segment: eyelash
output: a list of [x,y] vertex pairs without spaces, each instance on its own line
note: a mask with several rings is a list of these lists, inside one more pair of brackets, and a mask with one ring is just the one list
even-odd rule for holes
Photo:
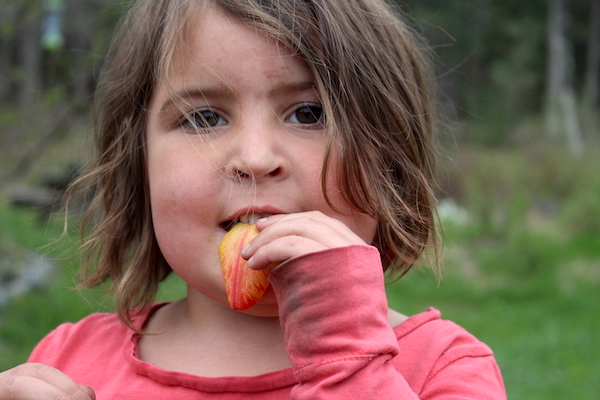
[[[213,109],[209,107],[203,107],[191,111],[187,113],[178,121],[178,125],[184,129],[190,129],[196,132],[200,130],[209,130],[227,124],[227,121],[220,115],[219,111]],[[302,103],[295,107],[286,120],[294,124],[307,128],[319,128],[323,126],[325,122],[325,116],[324,111],[321,105],[317,103]],[[314,121],[306,121],[306,117],[314,119]],[[298,112],[303,112],[301,116],[297,115]]]
[[317,103],[305,103],[297,106],[293,111],[288,118],[288,120],[301,110],[306,110],[304,116],[314,117],[315,121],[313,122],[307,122],[303,123],[298,120],[298,116],[296,116],[296,122],[292,123],[303,125],[307,127],[323,127],[325,120],[325,115],[323,107]]
[[[190,128],[195,131],[201,130],[214,129],[215,127],[223,125],[227,123],[223,117],[215,110],[207,107],[193,110],[185,114],[178,122],[179,126],[185,129]],[[211,121],[216,121],[216,124],[212,125]]]

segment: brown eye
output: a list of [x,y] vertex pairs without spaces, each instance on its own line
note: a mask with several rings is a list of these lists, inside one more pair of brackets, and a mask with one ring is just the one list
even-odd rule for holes
[[190,112],[180,121],[180,125],[185,128],[186,127],[190,127],[194,129],[209,129],[226,124],[226,121],[216,111],[209,109],[198,109]]
[[289,118],[290,122],[298,124],[307,125],[312,125],[323,124],[324,120],[324,112],[323,108],[319,105],[304,105],[300,107],[293,112]]

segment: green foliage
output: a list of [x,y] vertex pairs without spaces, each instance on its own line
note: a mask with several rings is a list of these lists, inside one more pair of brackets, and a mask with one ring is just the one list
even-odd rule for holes
[[[510,143],[513,138],[508,132],[531,115],[539,113],[545,107],[548,63],[547,22],[548,1],[538,0],[525,2],[513,0],[498,2],[483,0],[472,2],[421,0],[417,1],[397,1],[411,17],[418,29],[433,48],[441,95],[445,102],[450,103],[444,110],[454,120],[476,122],[475,129],[464,132],[464,139],[481,145],[494,146]],[[588,33],[590,22],[590,2],[585,0],[575,0],[568,2],[572,23],[570,39],[574,52],[574,90],[580,91],[586,65]]]
[[561,222],[572,232],[579,232],[591,234],[600,234],[600,203],[599,199],[600,191],[600,178],[598,161],[600,158],[600,154],[596,152],[590,155],[595,158],[595,163],[587,159],[576,159],[574,163],[566,169],[574,171],[569,180],[562,183],[568,188],[566,193],[570,193],[569,199],[564,202],[560,215]]
[[[539,232],[531,226],[499,235],[496,231],[488,232],[480,226],[467,225],[448,228],[446,232],[445,270],[444,279],[439,287],[417,274],[389,288],[391,304],[401,310],[408,308],[409,313],[417,312],[413,304],[420,304],[421,309],[429,305],[441,309],[445,318],[456,321],[489,345],[494,351],[504,376],[509,399],[538,399],[561,398],[594,399],[600,387],[596,378],[600,372],[597,360],[600,355],[600,349],[594,343],[600,324],[597,318],[590,317],[600,312],[598,289],[600,284],[600,235],[564,236]],[[474,228],[479,231],[476,237],[473,233]]]
[[[0,219],[4,222],[0,226],[0,243],[4,244],[0,251],[0,261],[10,255],[11,260],[19,257],[17,255],[29,250],[55,262],[56,268],[55,274],[46,285],[16,298],[4,309],[0,309],[0,372],[26,361],[35,344],[58,325],[65,322],[74,322],[93,312],[109,312],[114,310],[114,303],[104,287],[89,289],[78,288],[77,234],[72,230],[63,235],[63,220],[61,215],[57,215],[47,224],[41,224],[35,211],[10,209],[6,204],[0,203]],[[174,275],[163,283],[157,297],[157,301],[172,301],[185,296],[185,285]]]
[[19,255],[26,251],[56,260],[59,269],[47,286],[35,288],[32,292],[17,298],[5,309],[0,309],[0,354],[0,370],[6,369],[26,359],[34,344],[60,323],[75,320],[89,313],[93,308],[83,300],[77,291],[73,289],[75,285],[73,264],[63,255],[67,248],[54,247],[51,251],[48,242],[56,242],[62,235],[62,226],[57,220],[46,226],[40,225],[36,214],[32,211],[11,209],[5,204],[0,204],[0,218],[3,222],[0,229],[0,237],[9,260],[19,259]]
[[600,168],[600,158],[594,148],[580,158],[570,157],[553,148],[524,151],[488,150],[472,147],[463,149],[450,166],[447,186],[462,186],[452,191],[469,214],[468,221],[447,219],[445,224],[444,278],[440,285],[419,270],[389,288],[390,304],[409,315],[432,305],[442,310],[444,317],[457,322],[492,347],[503,372],[509,398],[530,400],[556,398],[595,399],[600,387],[597,377],[600,373],[600,349],[595,343],[600,321],[592,316],[600,315],[600,198],[600,185],[597,172]]

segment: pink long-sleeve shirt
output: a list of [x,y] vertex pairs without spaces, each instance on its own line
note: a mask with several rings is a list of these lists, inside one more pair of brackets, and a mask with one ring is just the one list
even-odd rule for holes
[[[34,350],[29,361],[47,364],[58,368],[80,384],[86,384],[95,389],[98,399],[141,399],[145,400],[181,398],[190,399],[394,399],[493,400],[506,398],[503,382],[492,352],[488,347],[456,324],[440,319],[440,313],[435,308],[414,316],[392,329],[387,321],[387,306],[378,251],[370,246],[356,245],[312,254],[291,260],[274,269],[269,275],[280,304],[280,315],[292,368],[251,377],[224,377],[210,378],[164,370],[141,360],[138,355],[138,334],[124,326],[114,314],[94,314],[75,324],[63,324],[42,340]],[[156,304],[149,313],[139,316],[135,321],[135,327],[140,329],[161,304]]]

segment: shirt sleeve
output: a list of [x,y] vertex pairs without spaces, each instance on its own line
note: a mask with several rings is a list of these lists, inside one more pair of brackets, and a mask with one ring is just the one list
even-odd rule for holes
[[66,323],[60,325],[41,340],[34,348],[27,362],[37,363],[41,363],[54,366],[58,355],[62,354],[64,344],[70,339],[70,328],[74,325],[71,323]]
[[[430,389],[422,387],[417,394],[392,361],[399,353],[398,339],[387,319],[387,301],[384,286],[384,277],[378,252],[375,247],[363,245],[354,245],[310,254],[293,259],[281,264],[270,272],[270,279],[278,299],[281,323],[284,331],[288,355],[294,367],[294,375],[298,383],[292,390],[291,399],[400,399],[404,400],[427,399],[500,399],[504,397],[479,396],[470,389],[461,394],[460,381],[452,381],[467,370],[472,371],[479,366],[465,357],[433,363],[439,369],[429,375]],[[446,385],[453,385],[449,392],[444,390]]]

